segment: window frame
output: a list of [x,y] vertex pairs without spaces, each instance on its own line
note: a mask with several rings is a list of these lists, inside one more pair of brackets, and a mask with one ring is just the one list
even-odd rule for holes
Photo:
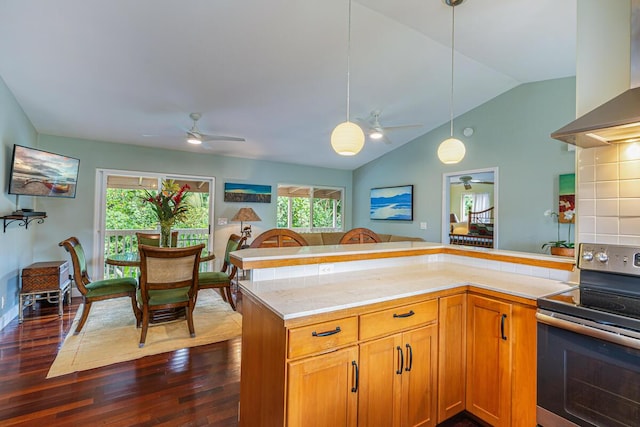
[[[346,188],[344,187],[318,185],[300,184],[292,184],[278,183],[276,194],[276,228],[286,228],[300,233],[321,232],[340,232],[344,231],[345,218],[344,217],[344,200]],[[335,192],[337,191],[341,194],[339,198],[334,198],[326,197],[329,199],[334,200],[332,217],[334,225],[333,227],[313,227],[313,203],[315,198],[313,196],[318,191],[326,191]],[[292,227],[293,218],[292,201],[295,197],[304,198],[308,198],[309,204],[309,215],[308,222],[309,226],[305,227]],[[280,199],[285,197],[288,199],[287,204],[287,226],[283,227],[278,225],[278,207]],[[299,196],[292,196],[280,195],[280,188],[295,188],[298,190],[308,190],[309,197],[305,195]],[[338,219],[338,203],[341,207],[340,210],[341,222],[340,226],[335,226]]]

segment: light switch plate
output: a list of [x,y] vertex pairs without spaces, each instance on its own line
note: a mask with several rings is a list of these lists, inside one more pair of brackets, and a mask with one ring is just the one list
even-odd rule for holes
[[427,222],[420,222],[420,229],[425,230],[427,229]]
[[227,225],[228,223],[228,219],[223,217],[219,217],[217,221],[217,225]]

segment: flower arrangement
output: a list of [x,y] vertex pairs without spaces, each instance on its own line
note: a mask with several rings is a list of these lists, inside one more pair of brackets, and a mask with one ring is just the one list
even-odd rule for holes
[[566,240],[560,240],[560,227],[559,214],[551,210],[544,211],[544,216],[551,217],[556,217],[557,223],[557,240],[544,243],[541,248],[542,249],[555,247],[566,248],[574,248],[574,243],[571,243],[571,228],[573,216],[575,215],[575,210],[568,210],[564,212],[564,218],[568,220],[568,236]]
[[143,198],[143,202],[151,205],[158,219],[161,231],[161,237],[160,246],[170,246],[171,227],[174,225],[175,221],[185,214],[188,210],[188,206],[182,203],[190,187],[186,184],[181,187],[173,180],[166,180],[162,182],[162,189],[154,195],[147,191]]

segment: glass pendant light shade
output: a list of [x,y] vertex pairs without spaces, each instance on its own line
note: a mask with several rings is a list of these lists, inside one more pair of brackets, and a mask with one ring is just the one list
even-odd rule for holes
[[331,144],[335,152],[344,156],[352,156],[358,154],[364,146],[365,138],[364,132],[362,130],[358,125],[350,121],[346,121],[336,126],[331,135]]
[[442,142],[439,146],[437,153],[439,159],[442,163],[447,164],[455,164],[459,162],[465,157],[466,151],[464,144],[459,140],[455,138],[449,138]]

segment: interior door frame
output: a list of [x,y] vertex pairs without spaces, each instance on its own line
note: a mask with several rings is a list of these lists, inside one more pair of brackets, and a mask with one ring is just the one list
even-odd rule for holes
[[215,229],[214,225],[215,177],[209,176],[189,175],[173,173],[161,173],[144,171],[124,170],[96,168],[95,182],[94,221],[93,244],[93,256],[89,262],[94,277],[104,277],[104,246],[105,214],[107,177],[115,175],[118,176],[139,176],[152,177],[160,179],[166,178],[191,179],[203,181],[209,181],[210,188],[209,207],[209,234],[208,247],[212,250],[214,243],[214,237]]
[[470,174],[488,172],[493,172],[494,176],[494,190],[493,194],[494,214],[494,222],[493,249],[499,248],[499,204],[498,200],[499,190],[499,180],[498,167],[497,167],[482,168],[470,170],[450,172],[443,173],[442,186],[442,213],[441,242],[444,244],[449,244],[450,220],[450,185],[451,177]]

